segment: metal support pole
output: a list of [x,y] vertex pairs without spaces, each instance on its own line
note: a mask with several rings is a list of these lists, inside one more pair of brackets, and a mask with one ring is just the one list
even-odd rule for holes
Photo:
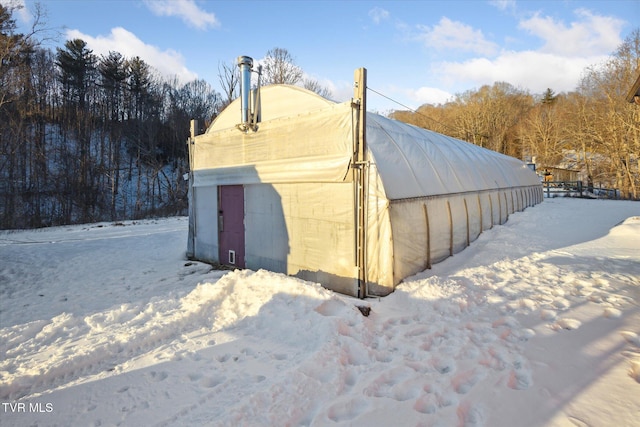
[[431,270],[431,251],[430,232],[430,228],[428,210],[426,202],[423,206],[423,210],[425,219],[426,227],[426,268]]
[[187,250],[186,254],[189,259],[195,258],[196,238],[196,217],[194,185],[194,159],[195,137],[200,134],[200,129],[198,120],[191,120],[190,125],[190,137],[187,141],[188,159],[189,163],[188,184],[188,212],[189,218],[188,229]]
[[354,141],[352,165],[354,169],[355,200],[356,206],[355,218],[356,240],[356,266],[358,274],[358,298],[364,298],[367,294],[366,255],[366,198],[367,194],[366,183],[366,176],[367,172],[366,157],[366,68],[358,68],[354,74],[354,94],[352,106],[356,115],[356,126],[354,130]]
[[454,232],[452,214],[451,208],[449,199],[446,203],[447,204],[447,208],[449,221],[449,255],[453,257],[454,251]]

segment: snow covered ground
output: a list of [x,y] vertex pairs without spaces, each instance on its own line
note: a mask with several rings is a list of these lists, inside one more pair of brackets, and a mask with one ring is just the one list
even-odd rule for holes
[[[187,218],[178,218],[0,233],[0,424],[8,426],[52,425],[201,426],[339,426],[640,426],[640,203],[557,198],[511,216],[507,223],[487,231],[463,252],[406,281],[391,296],[363,301],[326,291],[320,285],[265,271],[215,271],[209,265],[186,261]],[[356,305],[371,306],[371,314],[365,318]]]

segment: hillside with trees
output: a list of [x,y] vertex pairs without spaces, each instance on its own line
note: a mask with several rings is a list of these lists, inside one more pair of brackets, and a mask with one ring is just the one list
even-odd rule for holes
[[54,52],[40,47],[37,24],[31,34],[17,34],[11,10],[0,5],[0,52],[2,64],[0,71],[0,229],[24,228],[165,215],[185,214],[187,206],[187,186],[182,177],[188,170],[186,147],[190,119],[198,119],[205,125],[215,117],[220,107],[220,95],[205,81],[197,80],[182,84],[175,80],[162,78],[140,57],[126,58],[116,51],[104,56],[95,56],[82,39],[69,40]]

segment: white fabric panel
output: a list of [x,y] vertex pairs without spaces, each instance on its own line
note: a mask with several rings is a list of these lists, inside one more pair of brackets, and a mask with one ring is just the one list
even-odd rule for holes
[[218,207],[217,209],[218,200],[217,187],[205,187],[203,188],[194,188],[194,194],[195,206],[193,211],[195,216],[194,225],[194,254],[196,258],[211,262],[218,262],[219,253],[218,252]]
[[466,197],[467,206],[469,214],[469,238],[470,242],[475,240],[479,236],[483,230],[482,225],[483,215],[481,209],[480,194],[470,195],[471,196]]
[[353,295],[357,295],[357,273],[355,267],[355,239],[353,183],[324,183],[316,184],[308,184],[274,185],[282,197],[289,240],[290,251],[287,260],[287,273],[329,285],[336,290]]
[[281,165],[292,166],[296,163],[300,163],[311,169],[307,176],[313,176],[315,161],[321,166],[318,172],[323,180],[326,167],[325,162],[334,162],[337,157],[351,158],[352,154],[351,107],[349,103],[333,105],[313,113],[302,112],[294,118],[284,117],[261,123],[257,132],[250,131],[246,133],[234,128],[222,130],[218,132],[211,131],[195,138],[194,152],[192,169],[196,171],[217,168],[244,166],[254,166],[257,172],[264,170],[273,172],[274,166]]
[[346,181],[351,158],[342,154],[340,155],[329,155],[310,158],[300,158],[266,161],[255,164],[221,167],[197,170],[194,173],[194,187],[216,185],[253,184],[265,182],[271,183],[314,182],[341,182]]
[[507,216],[505,199],[502,191],[498,191],[494,195],[495,195],[493,209],[494,207],[494,212],[497,212],[497,218],[494,224],[501,225],[506,221]]
[[483,193],[479,193],[479,198],[481,207],[482,215],[482,230],[484,231],[492,228],[494,223],[492,216],[492,210],[490,200],[490,193],[485,192]]
[[427,207],[429,220],[430,240],[430,247],[431,263],[435,264],[445,259],[450,256],[450,230],[449,217],[446,198],[438,198],[424,202]]
[[507,191],[505,191],[505,195],[508,201],[507,205],[509,208],[509,214],[515,213],[516,209],[516,204],[515,193],[514,189],[510,189]]
[[336,290],[353,295],[357,293],[357,273],[355,269],[354,238],[353,183],[339,183],[258,184],[245,186],[245,201],[246,253],[247,267],[253,269],[264,268],[319,282]]
[[375,165],[373,163],[368,170],[367,187],[368,191],[367,204],[367,235],[366,250],[367,292],[372,295],[385,295],[393,291],[396,284],[394,275],[393,254],[393,240],[389,210],[389,202],[384,193],[384,189]]
[[423,270],[427,267],[427,225],[423,205],[418,201],[405,201],[407,202],[392,203],[390,207],[390,213],[391,225],[393,236],[393,247],[394,275],[397,282],[410,275]]
[[[453,231],[453,250],[455,254],[466,247],[467,235],[466,214],[464,210],[463,196],[432,198],[426,200],[414,199],[408,199],[391,202],[391,227],[393,231],[393,243],[394,285],[409,276],[425,270],[429,258],[432,265],[439,262],[450,256],[451,246],[451,237]],[[472,235],[470,240],[475,240]],[[449,212],[451,206],[451,217]]]
[[267,184],[244,185],[245,197],[245,253],[246,267],[252,269],[264,268],[274,272],[287,273],[287,258],[290,251],[289,240],[289,234],[286,224],[281,196],[273,185]]
[[500,223],[501,225],[505,223],[508,219],[509,215],[509,203],[506,195],[506,191],[500,191],[499,193],[500,197],[501,213],[501,219]]
[[500,209],[501,204],[499,202],[499,191],[494,191],[496,192],[491,192],[487,193],[488,198],[489,202],[491,221],[491,227],[501,224],[500,220],[501,216]]
[[467,217],[464,205],[464,197],[459,195],[455,195],[448,198],[451,210],[451,225],[453,228],[453,254],[458,253],[467,247]]

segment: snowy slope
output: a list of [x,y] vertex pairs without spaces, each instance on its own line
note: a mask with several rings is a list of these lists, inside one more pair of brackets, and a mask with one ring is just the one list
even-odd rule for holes
[[[187,218],[95,225],[0,233],[0,425],[145,425],[282,426],[286,425],[563,426],[639,426],[640,418],[640,203],[549,198],[542,204],[510,216],[509,222],[486,232],[465,251],[409,279],[388,297],[362,301],[330,292],[319,285],[264,271],[214,271],[208,265],[185,260]],[[355,306],[371,306],[371,315],[365,318]]]

